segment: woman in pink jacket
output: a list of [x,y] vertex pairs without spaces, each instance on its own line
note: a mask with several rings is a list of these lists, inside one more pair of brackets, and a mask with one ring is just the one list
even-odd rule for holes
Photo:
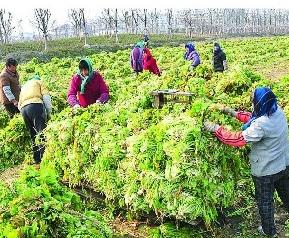
[[70,87],[68,91],[68,101],[71,106],[75,108],[78,107],[86,107],[92,104],[97,103],[106,103],[109,98],[109,90],[106,84],[101,75],[97,71],[93,71],[92,66],[90,60],[86,58],[81,60],[79,64],[79,69],[78,73],[73,76],[71,80]]

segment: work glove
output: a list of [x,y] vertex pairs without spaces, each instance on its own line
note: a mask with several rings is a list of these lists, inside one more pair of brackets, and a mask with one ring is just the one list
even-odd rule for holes
[[81,108],[79,104],[75,104],[72,108],[73,112],[75,113]]
[[81,108],[80,107],[80,105],[79,104],[75,104],[73,107],[73,109]]
[[236,111],[231,108],[227,107],[224,107],[219,110],[225,114],[229,115],[233,117],[236,117],[237,113]]
[[215,132],[216,130],[220,128],[220,125],[217,124],[209,121],[205,121],[203,126],[204,130],[211,132]]

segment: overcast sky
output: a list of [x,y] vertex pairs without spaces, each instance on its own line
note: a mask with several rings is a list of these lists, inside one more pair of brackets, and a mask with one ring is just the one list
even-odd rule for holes
[[[94,17],[100,9],[105,8],[146,8],[151,9],[156,8],[160,9],[171,8],[175,9],[190,8],[284,8],[289,9],[289,0],[141,0],[86,0],[87,1],[79,0],[9,0],[1,0],[0,8],[4,8],[12,12],[15,26],[19,26],[19,21],[22,20],[21,26],[24,32],[32,31],[31,21],[33,17],[33,9],[38,7],[49,8],[51,9],[53,19],[56,20],[57,25],[67,22],[67,10],[71,8],[85,8],[86,16],[90,18]],[[21,28],[15,27],[19,30]]]

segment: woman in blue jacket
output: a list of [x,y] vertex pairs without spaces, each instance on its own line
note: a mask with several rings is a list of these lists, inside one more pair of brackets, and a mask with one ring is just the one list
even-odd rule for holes
[[195,49],[194,45],[191,43],[189,43],[185,45],[186,50],[186,54],[185,52],[184,58],[187,60],[191,60],[192,62],[191,66],[194,68],[198,66],[201,63],[199,54],[198,53]]

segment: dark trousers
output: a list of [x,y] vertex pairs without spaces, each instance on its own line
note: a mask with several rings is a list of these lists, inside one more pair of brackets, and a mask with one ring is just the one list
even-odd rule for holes
[[9,104],[4,105],[5,108],[10,118],[12,118],[15,114],[20,113],[19,109],[16,107],[15,107],[13,103]]
[[[32,141],[33,151],[33,157],[36,164],[40,164],[44,151],[44,135],[39,133],[41,133],[46,126],[46,116],[43,104],[39,103],[34,103],[36,104],[29,104],[25,106],[21,109],[21,113],[24,119],[25,124],[28,129],[29,130]],[[35,143],[36,135],[40,134],[40,138],[43,143],[43,144],[36,145]]]
[[255,194],[258,206],[261,219],[262,227],[265,234],[269,236],[274,236],[276,233],[276,229],[274,219],[274,202],[273,197],[275,188],[286,209],[289,213],[289,191],[288,166],[286,169],[276,174],[267,176],[257,177],[253,176],[253,179],[255,187]]

